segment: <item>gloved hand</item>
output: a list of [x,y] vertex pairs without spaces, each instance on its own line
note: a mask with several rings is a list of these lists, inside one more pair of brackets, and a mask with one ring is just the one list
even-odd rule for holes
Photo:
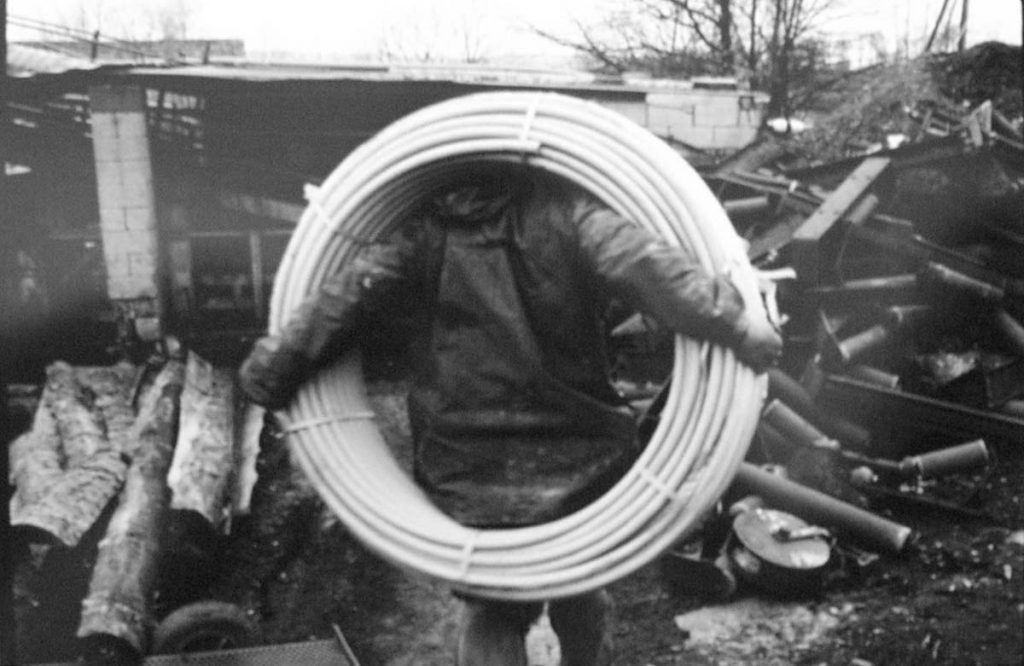
[[739,360],[759,373],[766,371],[770,367],[776,365],[781,357],[783,348],[783,341],[779,331],[766,317],[756,317],[749,320],[745,331],[741,339],[734,347]]
[[251,401],[272,410],[281,409],[289,404],[300,386],[309,375],[309,364],[300,353],[282,344],[281,338],[274,336],[266,336],[256,342],[252,350],[239,369],[238,377],[240,388]]

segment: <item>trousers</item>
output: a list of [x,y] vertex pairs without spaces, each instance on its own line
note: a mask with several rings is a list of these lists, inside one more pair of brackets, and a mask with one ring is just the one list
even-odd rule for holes
[[[463,605],[456,661],[458,666],[528,666],[525,639],[531,625],[541,616],[545,605],[541,602],[526,603],[508,602],[462,597]],[[562,666],[611,666],[613,656],[613,643],[614,603],[609,593],[604,589],[582,595],[548,602],[548,613],[551,625],[559,641]]]

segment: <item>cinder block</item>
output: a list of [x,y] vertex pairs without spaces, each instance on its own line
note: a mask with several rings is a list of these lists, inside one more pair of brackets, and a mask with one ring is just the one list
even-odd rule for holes
[[129,271],[133,277],[153,281],[155,280],[155,273],[156,263],[154,253],[151,247],[137,247],[127,254],[127,259]]
[[697,107],[696,124],[702,126],[736,126],[738,118],[738,107],[735,98],[710,98],[703,104]]
[[640,102],[617,101],[601,100],[600,105],[618,113],[641,125],[645,125],[647,120],[646,115],[646,109],[644,103]]
[[124,225],[126,230],[133,232],[142,232],[155,233],[156,226],[156,222],[154,210],[150,207],[125,207],[123,211]]
[[[122,232],[127,231],[127,224],[125,216],[126,210],[121,207],[107,207],[101,205],[99,213],[100,229],[104,236],[109,232]],[[103,203],[101,198],[101,204]]]
[[125,207],[148,207],[152,208],[155,206],[154,199],[152,173],[149,167],[149,161],[144,162],[121,162],[122,200],[120,204]]
[[148,158],[148,146],[144,143],[147,138],[147,123],[145,114],[138,112],[118,112],[113,114],[117,137],[123,142],[130,145],[134,143],[139,147],[145,147],[145,154]]
[[694,124],[694,117],[692,108],[688,107],[672,108],[656,107],[651,107],[649,114],[649,128],[656,133],[666,133],[667,128],[692,127]]
[[700,148],[710,148],[714,146],[714,129],[709,127],[689,126],[687,127],[672,127],[672,135],[684,142]]
[[99,165],[103,162],[113,162],[118,160],[119,148],[116,136],[116,127],[114,121],[114,115],[109,113],[92,113],[90,119],[91,130],[95,162]]
[[709,147],[725,149],[741,147],[749,143],[756,136],[756,130],[752,128],[735,126],[737,127],[717,127],[713,129],[713,144]]
[[120,207],[124,198],[123,189],[123,183],[120,163],[113,161],[96,163],[97,192],[100,208],[111,208]]

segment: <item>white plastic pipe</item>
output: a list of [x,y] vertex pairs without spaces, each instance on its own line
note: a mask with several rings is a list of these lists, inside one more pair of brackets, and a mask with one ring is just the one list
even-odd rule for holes
[[[375,423],[366,394],[358,354],[354,352],[326,368],[302,388],[293,404],[280,414],[296,458],[328,506],[366,546],[394,564],[434,576],[469,594],[504,600],[542,600],[584,593],[618,580],[650,562],[694,528],[731,481],[750,443],[766,390],[766,381],[738,362],[726,348],[677,335],[670,393],[656,430],[640,458],[619,482],[588,506],[562,519],[530,527],[480,530],[461,525],[437,509],[396,462]],[[666,144],[630,120],[596,104],[555,93],[499,92],[469,95],[429,106],[392,124],[351,153],[315,193],[291,239],[275,279],[269,318],[270,332],[278,331],[306,296],[355,255],[363,239],[381,239],[401,223],[454,170],[483,162],[520,162],[573,181],[628,218],[687,250],[711,272],[731,272],[749,307],[761,307],[754,273],[723,209],[698,174]]]

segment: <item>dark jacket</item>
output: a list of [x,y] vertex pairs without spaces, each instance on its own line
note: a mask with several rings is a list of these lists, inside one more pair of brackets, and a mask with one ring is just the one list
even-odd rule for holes
[[670,330],[733,345],[743,335],[743,303],[736,289],[724,277],[707,275],[690,257],[607,209],[583,190],[533,170],[453,190],[437,199],[391,243],[367,246],[353,262],[327,281],[284,330],[279,345],[309,369],[372,330],[374,321],[411,313],[414,376],[409,401],[417,480],[441,507],[462,523],[482,525],[519,525],[547,520],[569,513],[593,499],[626,471],[638,452],[633,419],[610,385],[602,315],[613,297],[654,318]]

